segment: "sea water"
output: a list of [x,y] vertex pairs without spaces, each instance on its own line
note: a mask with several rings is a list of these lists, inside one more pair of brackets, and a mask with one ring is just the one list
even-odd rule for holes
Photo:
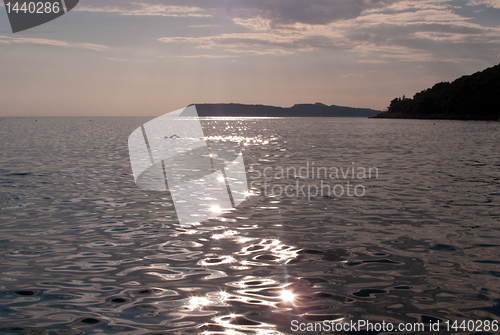
[[[241,145],[251,191],[248,199],[235,210],[208,221],[187,227],[179,225],[169,192],[143,191],[134,184],[127,148],[127,136],[149,118],[5,118],[0,121],[0,334],[34,333],[61,334],[99,333],[110,334],[188,334],[192,333],[231,334],[292,334],[297,323],[372,321],[397,323],[418,322],[429,324],[451,320],[494,320],[500,318],[500,122],[482,122],[368,119],[362,118],[206,118],[202,120],[207,141],[233,141]],[[357,174],[371,168],[371,175]]]

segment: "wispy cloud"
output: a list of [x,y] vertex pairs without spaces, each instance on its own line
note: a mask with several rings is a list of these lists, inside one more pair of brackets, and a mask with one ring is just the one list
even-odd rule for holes
[[25,38],[19,37],[1,36],[0,34],[0,43],[5,44],[26,44],[45,45],[58,47],[62,47],[77,48],[86,49],[98,51],[102,51],[108,49],[108,47],[103,45],[96,44],[90,43],[80,43],[68,42],[56,40],[40,38]]
[[119,58],[109,57],[104,58],[107,60],[113,61],[124,62],[129,61],[126,59]]
[[[453,59],[471,59],[474,51],[479,49],[482,58],[494,59],[500,51],[500,28],[480,24],[472,15],[470,10],[461,10],[472,6],[500,8],[500,0],[306,0],[105,0],[87,0],[76,7],[78,11],[114,13],[118,15],[140,16],[188,17],[207,18],[219,15],[224,17],[224,22],[232,22],[232,27],[225,26],[223,30],[215,29],[211,30],[201,29],[186,32],[186,36],[166,36],[158,40],[169,45],[183,44],[191,45],[193,50],[186,49],[186,57],[213,58],[212,53],[206,53],[209,49],[218,55],[268,55],[283,56],[301,52],[308,52],[320,50],[338,50],[355,53],[361,59],[369,59],[373,64],[390,60],[413,61]],[[68,43],[48,40],[26,41],[17,43],[35,43],[103,50],[106,46]],[[197,22],[189,27],[215,27],[213,20],[209,22]],[[218,35],[209,33],[218,30]]]
[[85,11],[113,12],[128,15],[160,15],[169,16],[182,15],[186,16],[199,15],[210,15],[212,10],[222,10],[230,16],[237,17],[245,16],[252,13],[270,20],[272,24],[291,24],[295,23],[316,24],[325,24],[339,20],[357,17],[365,10],[375,8],[396,2],[401,0],[285,0],[246,0],[242,1],[226,0],[88,0],[84,3],[80,3],[76,10]]
[[[358,8],[366,8],[358,15],[348,15],[341,20],[311,24],[298,19],[291,23],[287,20],[278,20],[269,18],[264,15],[231,18],[236,26],[245,28],[248,32],[230,33],[208,36],[165,37],[159,40],[164,43],[188,43],[199,49],[219,49],[229,53],[266,54],[281,55],[325,49],[353,52],[370,59],[372,63],[383,62],[388,59],[404,61],[426,61],[450,59],[471,59],[472,45],[485,51],[483,56],[493,58],[500,52],[500,29],[496,27],[483,26],[460,13],[458,5],[454,0],[406,0],[402,1],[364,1],[366,7],[357,2]],[[476,3],[485,2],[494,5],[500,0],[469,0]],[[339,1],[322,1],[323,6],[339,4]],[[296,4],[298,13],[305,9]]]
[[310,43],[304,43],[305,36],[299,33],[293,31],[281,32],[283,33],[263,32],[241,33],[233,33],[204,37],[167,37],[159,39],[163,43],[190,43],[194,45],[198,48],[210,49],[218,47],[222,47],[225,51],[233,53],[270,54],[289,54],[299,50],[306,50],[310,49]]
[[233,58],[238,56],[230,55],[215,55],[205,54],[201,54],[199,55],[186,55],[180,56],[178,57],[185,58],[199,58],[212,59],[229,58]]
[[487,7],[496,8],[500,9],[500,0],[469,0],[468,5],[473,6],[479,6],[483,5]]
[[389,62],[387,61],[371,59],[363,59],[356,62],[359,62],[357,63],[372,64],[381,64]]
[[123,15],[161,16],[172,17],[211,17],[211,14],[207,14],[203,8],[194,6],[172,5],[159,3],[137,2],[131,2],[125,1],[118,3],[116,2],[105,1],[97,3],[91,2],[80,5],[76,8],[78,11],[115,13]]

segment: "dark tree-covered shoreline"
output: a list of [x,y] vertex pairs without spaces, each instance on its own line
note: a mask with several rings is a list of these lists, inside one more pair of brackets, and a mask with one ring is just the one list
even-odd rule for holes
[[397,98],[391,101],[387,111],[385,111],[373,117],[378,118],[398,118],[421,119],[445,119],[468,120],[500,120],[500,64],[495,66],[473,74],[468,76],[463,76],[451,82],[443,82],[435,84],[433,87],[415,94],[413,98]]

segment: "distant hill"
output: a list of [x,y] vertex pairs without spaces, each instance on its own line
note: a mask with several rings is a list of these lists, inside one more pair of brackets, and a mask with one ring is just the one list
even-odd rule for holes
[[229,103],[231,104],[195,104],[199,116],[225,116],[248,117],[336,117],[372,117],[381,111],[359,108],[345,107],[333,105],[329,106],[320,103],[310,104],[297,104],[289,108],[261,105],[250,105]]
[[423,91],[414,95],[413,99],[405,98],[397,98],[391,101],[387,111],[374,116],[376,118],[399,118],[422,119],[445,119],[468,120],[500,120],[500,64],[469,76],[463,76],[452,82],[443,82],[436,84],[431,88]]

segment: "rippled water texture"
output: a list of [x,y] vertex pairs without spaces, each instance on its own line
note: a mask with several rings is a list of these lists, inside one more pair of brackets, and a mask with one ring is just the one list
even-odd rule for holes
[[267,179],[256,172],[269,167],[303,167],[309,162],[322,167],[378,167],[379,177],[355,182],[367,187],[364,197],[254,195],[232,212],[190,228],[179,226],[169,193],[138,190],[132,179],[127,147],[128,135],[148,119],[142,118],[9,118],[0,120],[0,228],[0,334],[141,334],[291,334],[291,320],[308,321],[336,320],[343,322],[362,319],[397,323],[436,320],[499,319],[499,301],[500,123],[478,122],[336,118],[258,119],[203,119],[203,126],[210,141],[235,140],[241,144],[250,182],[256,181],[270,185],[313,184],[321,181],[316,178]]

